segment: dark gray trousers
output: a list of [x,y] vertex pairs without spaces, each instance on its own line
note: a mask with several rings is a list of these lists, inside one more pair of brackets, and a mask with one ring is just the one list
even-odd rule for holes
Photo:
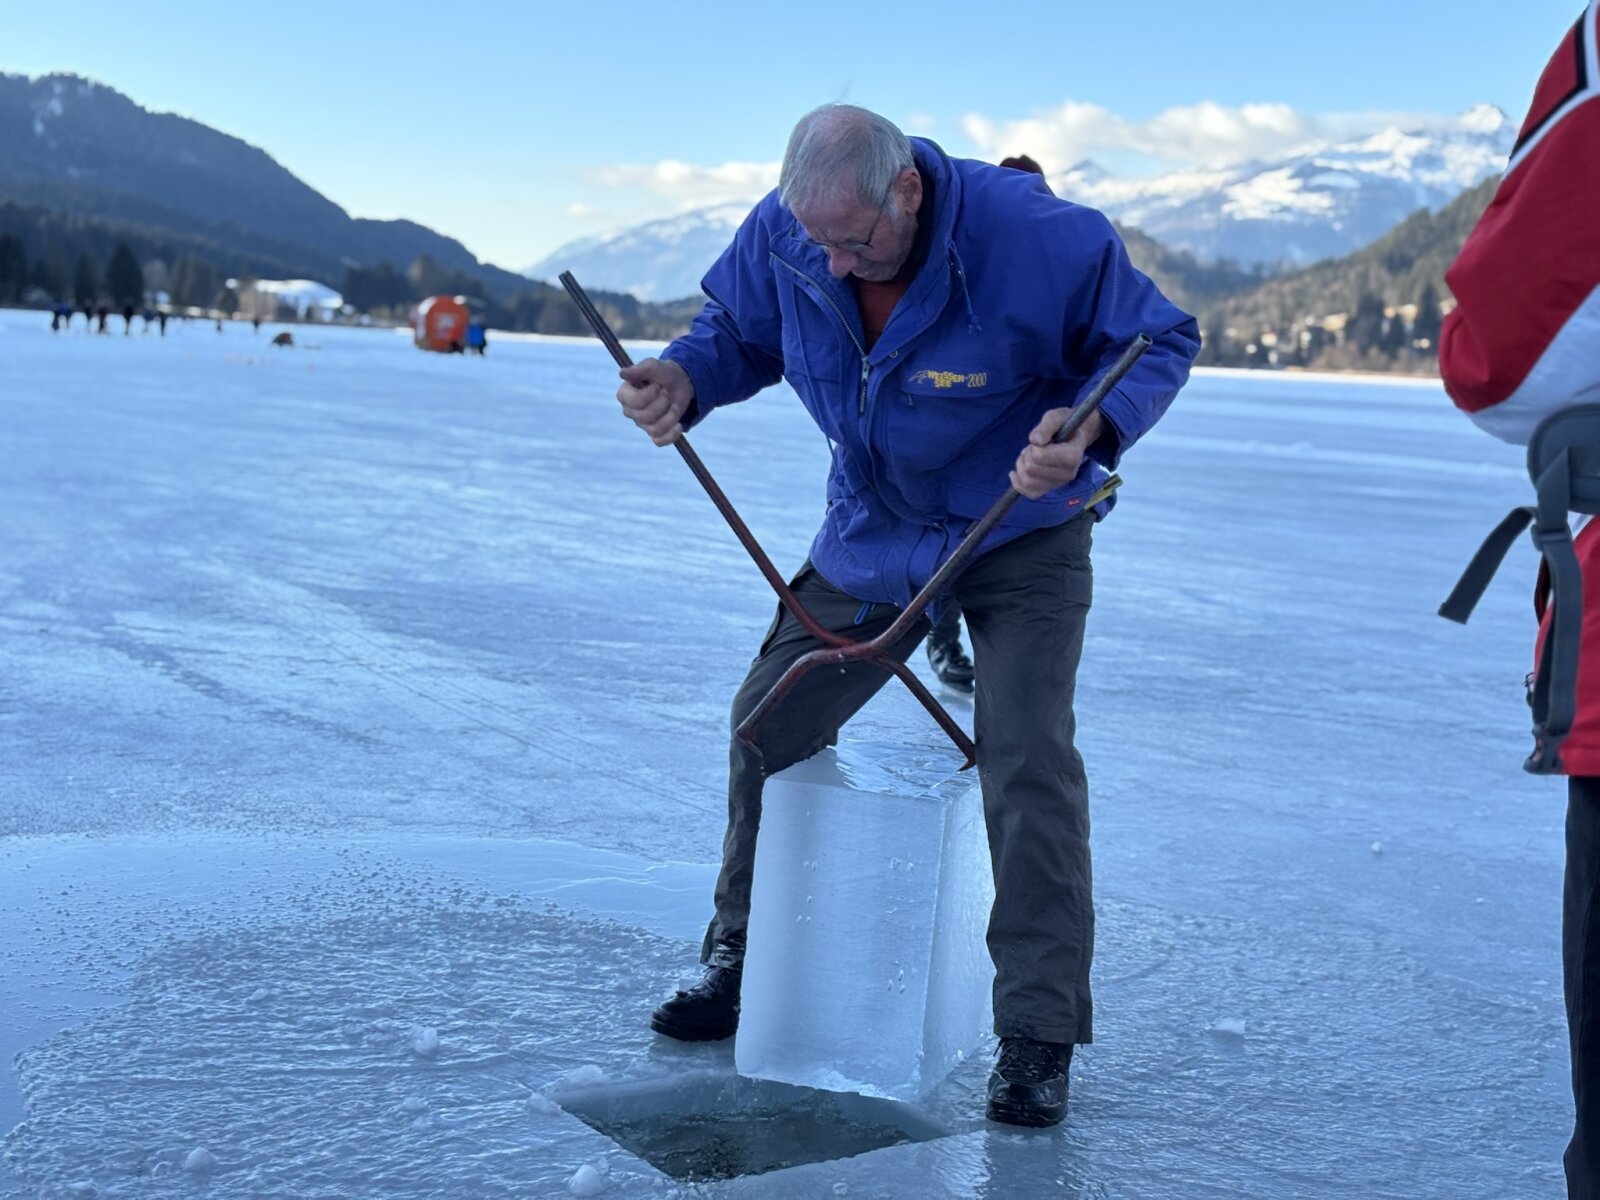
[[1564,992],[1568,1019],[1575,1116],[1574,1131],[1564,1157],[1569,1200],[1595,1200],[1600,1197],[1600,777],[1579,776],[1568,779],[1569,801],[1566,824],[1566,855],[1563,903]]
[[[994,1015],[996,1035],[1085,1044],[1093,1039],[1090,983],[1093,925],[1087,786],[1081,759],[1074,747],[1073,695],[1092,590],[1090,552],[1093,518],[1086,514],[1060,526],[1028,534],[976,560],[951,588],[967,620],[976,665],[975,742],[996,892],[986,941],[996,968]],[[738,952],[745,942],[764,779],[836,743],[841,726],[890,679],[880,668],[857,663],[808,673],[761,730],[758,751],[731,738],[728,824],[705,958],[719,941]],[[736,728],[792,664],[819,644],[782,606],[733,702],[732,724]],[[888,628],[899,610],[876,604],[859,624],[862,603],[838,590],[807,563],[792,584],[799,600],[822,626],[864,642]],[[924,619],[893,651],[903,663],[929,630]]]

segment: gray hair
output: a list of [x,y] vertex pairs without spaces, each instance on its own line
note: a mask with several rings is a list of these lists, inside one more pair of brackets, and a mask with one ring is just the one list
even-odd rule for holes
[[780,174],[780,202],[792,210],[842,198],[857,198],[868,205],[886,203],[894,180],[915,162],[910,142],[903,132],[888,119],[858,106],[834,103],[814,109],[799,120],[789,138]]

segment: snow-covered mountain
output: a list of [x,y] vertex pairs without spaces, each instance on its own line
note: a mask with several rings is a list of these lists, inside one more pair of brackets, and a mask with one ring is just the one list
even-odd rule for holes
[[[1084,162],[1050,178],[1058,195],[1090,205],[1172,247],[1189,250],[1206,261],[1229,257],[1243,264],[1290,267],[1348,254],[1378,239],[1418,208],[1439,209],[1467,188],[1503,168],[1516,134],[1505,114],[1493,105],[1481,105],[1426,130],[1388,129],[1354,140],[1311,147],[1284,159],[1213,170],[1184,171],[1138,179],[1113,176],[1095,162]],[[571,269],[587,286],[631,293],[643,300],[668,300],[697,294],[700,280],[755,201],[723,204],[568,243],[523,273],[552,283],[561,271]]]
[[752,206],[752,202],[719,205],[568,243],[523,272],[528,277],[554,283],[562,271],[571,270],[586,287],[630,293],[642,300],[655,301],[678,299],[699,293],[702,276],[726,246]]
[[1503,168],[1516,132],[1501,109],[1481,104],[1431,129],[1408,131],[1390,128],[1356,140],[1316,146],[1278,161],[1251,163],[1219,170],[1175,172],[1147,179],[1114,178],[1093,162],[1083,162],[1050,180],[1059,195],[1100,209],[1123,224],[1134,226],[1166,245],[1189,250],[1204,259],[1232,258],[1249,265],[1295,266],[1330,257],[1341,257],[1375,240],[1419,208],[1439,209],[1462,191]]

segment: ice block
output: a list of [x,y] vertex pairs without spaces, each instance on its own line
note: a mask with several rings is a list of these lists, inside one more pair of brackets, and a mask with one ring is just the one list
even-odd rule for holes
[[993,971],[983,939],[994,891],[976,772],[959,773],[949,754],[858,741],[827,750],[767,780],[756,857],[735,1064],[741,1074],[806,1086],[910,1101],[936,1086],[976,1046],[989,1024]]

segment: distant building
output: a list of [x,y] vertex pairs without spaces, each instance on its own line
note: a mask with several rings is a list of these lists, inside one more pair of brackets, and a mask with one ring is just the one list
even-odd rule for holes
[[297,319],[329,320],[340,314],[344,307],[343,295],[325,285],[312,280],[267,280],[241,281],[229,279],[226,286],[236,291],[239,299],[239,315],[246,319],[274,320],[278,318],[280,308],[290,308]]

